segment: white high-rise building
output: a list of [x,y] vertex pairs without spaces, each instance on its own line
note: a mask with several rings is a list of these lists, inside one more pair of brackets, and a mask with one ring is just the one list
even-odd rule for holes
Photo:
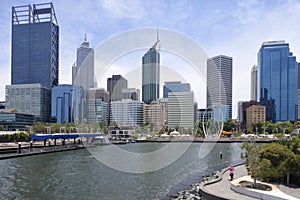
[[168,128],[174,129],[175,128],[186,129],[193,128],[194,122],[194,93],[192,92],[173,92],[168,94]]
[[[207,108],[229,106],[228,113],[223,113],[223,115],[232,118],[232,57],[227,56],[223,55],[218,55],[207,60]],[[228,119],[223,119],[226,120]]]
[[257,67],[255,64],[251,69],[251,92],[250,96],[251,94],[251,99],[249,100],[257,100]]
[[72,85],[75,85],[82,86],[84,89],[95,88],[96,85],[94,77],[94,49],[89,46],[89,44],[85,36],[85,39],[77,50],[77,55],[76,62],[73,64],[72,69]]

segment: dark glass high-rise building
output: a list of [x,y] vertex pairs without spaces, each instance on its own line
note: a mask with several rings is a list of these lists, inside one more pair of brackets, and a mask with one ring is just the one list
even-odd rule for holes
[[160,42],[158,38],[155,44],[149,49],[143,57],[142,60],[142,101],[147,104],[157,100],[159,97],[160,72],[160,56],[159,52],[160,48]]
[[52,3],[45,3],[43,4],[33,4],[33,6],[29,5],[12,7],[12,54],[11,63],[12,67],[11,76],[11,85],[20,84],[34,84],[38,83],[50,87],[58,85],[58,81],[59,43],[59,29],[53,5]]
[[107,90],[110,94],[110,101],[118,101],[123,99],[123,97],[122,90],[127,88],[128,83],[126,79],[123,76],[119,75],[113,75],[113,76],[108,78],[107,81]]
[[280,121],[287,121],[285,120],[295,121],[297,116],[296,110],[297,106],[298,69],[296,58],[292,53],[289,48],[289,44],[284,41],[270,41],[263,43],[258,53],[258,98],[261,104],[266,106],[266,120],[272,120],[273,122]]
[[219,55],[208,59],[207,62],[207,108],[216,107],[214,106],[221,107],[228,107],[228,113],[223,113],[223,115],[232,118],[232,57],[227,56],[223,55]]

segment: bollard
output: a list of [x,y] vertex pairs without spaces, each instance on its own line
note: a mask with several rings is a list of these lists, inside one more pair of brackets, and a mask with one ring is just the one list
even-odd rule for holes
[[21,143],[19,141],[18,146],[18,153],[21,154]]
[[30,144],[30,148],[32,151],[33,145],[33,141],[31,139]]
[[56,147],[56,139],[54,139],[54,144]]
[[44,140],[44,148],[46,145],[46,140]]

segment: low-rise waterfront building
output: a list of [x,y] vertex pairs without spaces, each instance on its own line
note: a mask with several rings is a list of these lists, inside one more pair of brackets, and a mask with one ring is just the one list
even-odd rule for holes
[[49,122],[51,114],[51,88],[50,88],[41,84],[20,84],[16,85],[6,85],[6,96],[5,94],[6,101],[6,109],[12,109],[12,108],[16,110],[20,113],[34,115],[37,121],[44,122]]
[[35,122],[34,115],[28,114],[18,113],[13,109],[11,109],[5,112],[0,112],[0,125],[2,125],[3,126],[5,130],[9,131],[10,130],[17,130],[24,129],[28,126],[33,126],[34,122]]

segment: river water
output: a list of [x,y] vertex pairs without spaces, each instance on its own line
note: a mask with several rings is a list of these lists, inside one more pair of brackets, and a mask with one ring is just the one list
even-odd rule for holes
[[[199,180],[205,175],[237,163],[241,162],[240,155],[241,154],[240,143],[216,143],[205,157],[201,156],[201,147],[204,143],[193,143],[176,161],[159,170],[142,173],[135,173],[123,172],[109,167],[96,159],[95,154],[86,149],[33,156],[4,160],[0,160],[0,198],[3,199],[102,199],[168,199],[173,195],[189,186],[190,184]],[[133,152],[145,152],[154,151],[168,145],[165,143],[133,143],[135,144],[119,145],[117,146],[124,151]],[[92,152],[99,151],[110,147],[104,146],[94,147]],[[121,160],[120,167],[129,164]],[[224,158],[222,159],[218,158],[221,150]],[[149,159],[148,163],[155,162],[155,159]],[[147,165],[147,161],[143,165]]]

